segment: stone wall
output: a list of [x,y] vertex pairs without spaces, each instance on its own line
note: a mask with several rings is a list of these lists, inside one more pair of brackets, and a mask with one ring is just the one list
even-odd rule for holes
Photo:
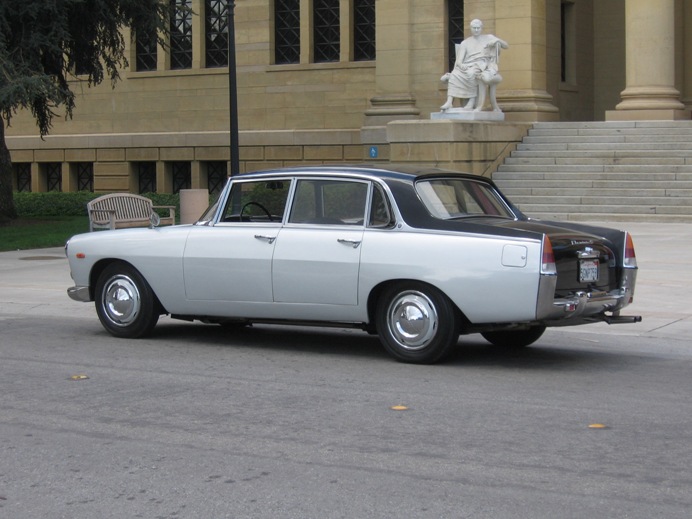
[[[505,123],[488,123],[437,120],[433,121],[399,121],[388,124],[380,143],[362,142],[360,131],[333,130],[307,131],[240,132],[240,162],[241,172],[301,165],[335,164],[390,163],[429,165],[489,176],[522,139],[529,125]],[[158,191],[164,193],[172,191],[170,164],[177,162],[191,163],[191,189],[206,188],[205,163],[230,160],[229,137],[226,132],[198,132],[194,133],[165,133],[106,135],[47,136],[43,141],[36,137],[8,137],[12,158],[14,164],[31,163],[32,191],[46,191],[46,184],[42,164],[59,162],[62,166],[62,184],[64,192],[77,190],[72,163],[93,162],[94,192],[137,191],[134,164],[141,162],[155,162]]]

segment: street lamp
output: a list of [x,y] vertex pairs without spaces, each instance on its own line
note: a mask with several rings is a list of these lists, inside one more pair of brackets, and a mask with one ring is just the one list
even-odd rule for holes
[[232,177],[240,172],[239,151],[238,116],[237,109],[237,87],[236,62],[234,16],[235,0],[227,0],[228,22],[228,49],[229,103],[230,143],[230,151],[231,173]]

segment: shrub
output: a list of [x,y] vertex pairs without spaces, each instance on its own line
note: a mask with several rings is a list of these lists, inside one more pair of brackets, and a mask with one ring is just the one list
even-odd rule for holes
[[87,216],[86,203],[100,195],[90,192],[82,191],[65,193],[61,192],[43,192],[39,193],[27,192],[14,192],[14,201],[17,212],[20,217],[39,217],[62,216]]
[[[18,215],[22,217],[44,217],[67,216],[87,216],[86,206],[88,202],[106,193],[94,193],[86,191],[78,192],[14,192],[14,200]],[[171,205],[176,207],[176,213],[180,214],[180,198],[178,194],[145,193],[141,195],[151,199],[154,205],[166,206]]]

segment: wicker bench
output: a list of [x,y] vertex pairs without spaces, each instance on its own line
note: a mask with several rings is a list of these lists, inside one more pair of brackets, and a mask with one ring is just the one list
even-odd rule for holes
[[[175,221],[175,206],[154,206],[151,200],[143,196],[127,193],[114,193],[101,196],[89,202],[87,206],[90,224],[90,231],[97,229],[112,229],[151,226],[161,224],[173,225]],[[155,213],[154,209],[168,209],[168,216],[162,217]]]

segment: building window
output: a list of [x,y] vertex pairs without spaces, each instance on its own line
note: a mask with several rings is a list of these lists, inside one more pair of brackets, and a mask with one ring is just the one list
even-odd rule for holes
[[206,163],[207,175],[207,184],[209,193],[213,195],[218,195],[225,185],[228,177],[226,162],[216,161]]
[[354,61],[368,61],[376,59],[376,30],[375,0],[354,0],[353,8],[354,30]]
[[147,193],[157,193],[156,172],[156,162],[139,162],[135,164],[135,172],[137,176],[138,188],[138,194]]
[[171,173],[173,193],[176,194],[183,189],[191,189],[191,164],[188,162],[171,162]]
[[62,192],[62,167],[61,163],[44,163],[42,167],[46,182],[46,190],[50,192],[51,191]]
[[314,60],[317,63],[332,62],[338,62],[340,58],[340,11],[339,0],[313,0],[314,34]]
[[136,59],[135,63],[136,71],[153,71],[157,70],[157,41],[156,34],[149,33],[143,30],[137,32],[135,37]]
[[294,64],[300,62],[300,0],[275,0],[274,9],[275,64]]
[[192,0],[170,0],[171,11],[170,34],[170,51],[171,69],[184,69],[191,68],[192,64],[192,14],[191,6]]
[[206,67],[223,67],[228,66],[228,53],[229,47],[228,32],[228,0],[205,0],[205,47]]
[[561,80],[563,83],[576,84],[576,63],[575,54],[576,42],[575,15],[574,11],[575,7],[573,2],[569,1],[561,1]]
[[15,176],[16,182],[16,190],[20,192],[31,192],[31,163],[18,163],[17,164],[13,164],[13,168]]
[[82,162],[84,163],[76,163],[72,166],[76,176],[77,191],[86,191],[93,192],[93,183],[94,179],[93,170],[93,163]]
[[448,12],[448,50],[449,54],[448,65],[448,70],[453,70],[456,58],[456,51],[455,44],[461,43],[464,39],[464,4],[463,0],[448,0],[447,6]]

